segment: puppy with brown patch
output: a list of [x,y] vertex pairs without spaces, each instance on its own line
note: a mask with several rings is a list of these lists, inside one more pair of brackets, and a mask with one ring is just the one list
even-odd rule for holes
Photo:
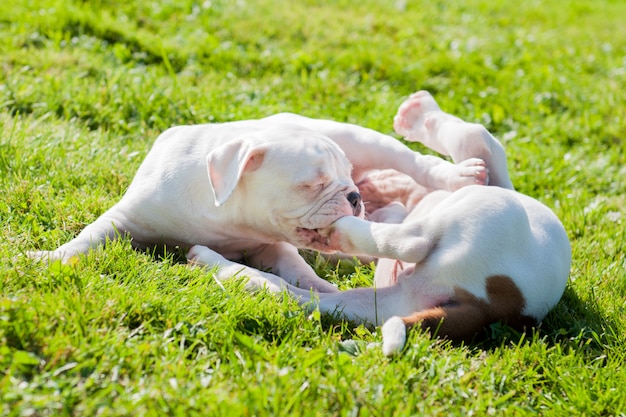
[[[331,246],[343,252],[379,258],[373,288],[361,288],[333,294],[320,294],[311,302],[324,312],[339,312],[349,319],[377,324],[383,322],[383,352],[388,355],[401,350],[405,343],[407,327],[418,325],[455,340],[470,340],[487,325],[500,321],[518,329],[538,324],[562,296],[569,274],[571,259],[571,250],[567,235],[559,219],[549,208],[532,198],[514,191],[506,169],[506,158],[500,143],[481,125],[467,123],[442,111],[429,93],[421,91],[411,96],[400,108],[394,123],[395,130],[410,140],[417,140],[453,158],[479,157],[487,163],[492,186],[469,186],[452,192],[438,191],[430,192],[413,208],[395,202],[375,212],[372,216],[376,223],[348,215],[336,221],[331,229],[330,240]],[[303,303],[308,301],[306,294],[299,292]],[[382,195],[372,197],[380,200],[386,197]]]

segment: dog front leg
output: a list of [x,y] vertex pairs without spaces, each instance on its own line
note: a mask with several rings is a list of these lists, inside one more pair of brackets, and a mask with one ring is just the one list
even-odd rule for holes
[[362,175],[368,171],[376,169],[393,169],[409,176],[419,184],[429,189],[437,190],[441,189],[451,191],[470,185],[485,185],[488,181],[488,172],[484,161],[478,158],[471,158],[454,164],[435,156],[422,154],[413,151],[405,145],[389,136],[367,129],[347,125],[344,134],[332,137],[343,149],[354,168],[353,173],[356,182],[362,179]]
[[420,91],[411,95],[399,108],[394,120],[394,129],[409,141],[418,141],[442,154],[451,156],[454,162],[458,163],[473,158],[479,158],[485,162],[489,173],[489,185],[494,185],[510,189],[514,189],[508,174],[506,156],[502,144],[481,124],[469,123],[453,115],[443,112],[431,94],[426,91]]
[[329,247],[342,252],[357,255],[364,255],[379,258],[389,258],[412,263],[418,263],[425,259],[433,248],[435,240],[426,232],[422,221],[413,221],[409,223],[396,224],[376,223],[368,221],[352,216],[346,216],[335,221],[331,227],[329,239]]
[[262,249],[252,253],[249,259],[250,263],[262,269],[267,268],[271,268],[272,272],[296,287],[319,292],[337,292],[338,290],[335,286],[318,276],[310,265],[309,266],[299,253],[296,247],[286,242],[280,242],[272,245],[265,245]]
[[371,129],[348,123],[341,123],[327,120],[313,119],[297,115],[284,113],[268,117],[263,120],[271,120],[284,123],[296,124],[322,133],[330,137],[343,149],[353,166],[353,177],[357,183],[365,172],[376,169],[394,169],[410,176],[418,183],[430,189],[442,189],[452,191],[468,185],[479,184],[486,184],[488,180],[488,173],[484,162],[477,158],[472,158],[453,164],[434,156],[421,154],[413,151],[399,141],[394,138]]
[[231,261],[206,246],[198,245],[194,245],[187,254],[188,263],[209,268],[215,267],[214,277],[219,281],[223,281],[237,277],[244,277],[249,279],[244,286],[248,289],[260,289],[265,288],[272,292],[277,293],[290,287],[288,283],[276,275],[269,273]]

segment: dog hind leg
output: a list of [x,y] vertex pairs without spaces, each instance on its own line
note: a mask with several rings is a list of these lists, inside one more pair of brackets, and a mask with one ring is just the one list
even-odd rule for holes
[[[406,330],[414,326],[418,326],[436,335],[456,341],[463,341],[470,342],[482,332],[488,325],[500,321],[519,331],[523,331],[537,325],[537,319],[523,313],[525,306],[525,300],[519,289],[511,279],[504,275],[494,275],[486,279],[487,300],[479,298],[465,290],[457,288],[450,299],[435,307],[419,311],[405,317],[398,317],[388,320],[383,326],[383,348],[387,355],[398,352],[403,348],[406,337]],[[404,326],[403,334],[401,322]]]
[[394,317],[386,322],[382,327],[383,341],[383,353],[389,357],[403,349],[406,339],[406,331],[414,326],[418,326],[436,335],[454,340],[471,340],[482,328],[488,324],[488,318],[483,309],[475,304],[461,304],[457,305],[437,307],[415,313],[406,317]]
[[426,91],[420,91],[411,95],[399,108],[394,120],[394,128],[398,134],[403,135],[408,141],[417,141],[444,155],[449,155],[457,164],[472,158],[480,158],[485,162],[489,171],[489,184],[505,188],[514,189],[508,174],[505,153],[501,143],[480,124],[466,122],[459,118],[442,111],[432,95]]

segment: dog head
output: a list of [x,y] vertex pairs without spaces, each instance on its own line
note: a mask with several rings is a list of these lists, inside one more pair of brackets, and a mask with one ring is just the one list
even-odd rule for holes
[[343,216],[363,216],[364,209],[358,189],[351,178],[351,165],[341,148],[329,138],[318,133],[295,126],[283,125],[239,137],[211,151],[206,158],[210,183],[213,191],[215,205],[231,212],[233,221],[264,235],[269,239],[277,241],[286,241],[298,247],[313,249],[325,252],[331,251],[327,239],[318,232]]

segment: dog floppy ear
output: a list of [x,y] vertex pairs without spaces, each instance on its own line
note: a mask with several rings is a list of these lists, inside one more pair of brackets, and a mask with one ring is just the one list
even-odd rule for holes
[[219,206],[223,205],[234,191],[242,176],[246,172],[252,172],[260,167],[265,156],[266,148],[261,146],[254,146],[245,138],[239,138],[211,151],[207,156],[207,166],[210,183],[213,190],[215,201],[215,206]]

